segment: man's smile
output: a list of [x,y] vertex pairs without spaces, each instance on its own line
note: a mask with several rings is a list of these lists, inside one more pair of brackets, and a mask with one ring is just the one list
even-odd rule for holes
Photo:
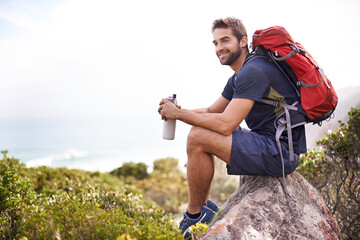
[[229,55],[230,52],[228,51],[223,51],[218,53],[218,58],[223,58]]

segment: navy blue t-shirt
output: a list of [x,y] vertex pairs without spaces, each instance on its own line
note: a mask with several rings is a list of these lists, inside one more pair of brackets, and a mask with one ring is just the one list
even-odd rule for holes
[[[263,98],[268,98],[285,103],[290,104],[294,103],[298,98],[295,89],[276,65],[268,59],[259,57],[245,63],[237,75],[234,83],[233,76],[229,79],[222,93],[223,97],[230,101],[234,98],[239,98],[250,99],[255,101],[254,105],[247,117],[245,119],[246,123],[251,130],[252,131],[275,140],[275,134],[276,130],[274,125],[274,121],[278,115],[284,111],[282,107],[277,108],[273,106],[259,102]],[[307,152],[306,144],[305,131],[304,126],[300,126],[292,129],[294,152],[298,154]]]

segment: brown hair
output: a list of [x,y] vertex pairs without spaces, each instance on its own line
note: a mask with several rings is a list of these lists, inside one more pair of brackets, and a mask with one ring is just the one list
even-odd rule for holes
[[233,17],[228,17],[224,19],[218,19],[213,22],[212,27],[212,31],[213,33],[215,29],[220,28],[230,28],[235,37],[240,41],[243,36],[247,36],[246,29],[241,20],[238,19]]

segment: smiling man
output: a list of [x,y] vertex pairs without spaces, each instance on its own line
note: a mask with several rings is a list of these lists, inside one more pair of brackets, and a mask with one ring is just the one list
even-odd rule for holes
[[[235,73],[227,82],[220,97],[208,108],[190,110],[182,109],[163,99],[158,110],[163,119],[177,119],[193,126],[188,136],[187,145],[188,160],[187,165],[187,173],[189,192],[189,201],[188,208],[180,225],[181,230],[185,238],[190,238],[188,228],[198,222],[210,224],[221,212],[218,206],[209,199],[212,179],[214,174],[214,166],[215,156],[227,163],[228,174],[235,175],[266,175],[282,177],[282,163],[275,139],[274,119],[279,115],[279,108],[259,102],[264,98],[269,98],[283,102],[290,103],[294,102],[297,98],[296,92],[276,65],[265,58],[255,58],[250,61],[246,61],[249,56],[247,31],[241,21],[235,18],[216,19],[212,25],[213,41],[216,54],[221,64],[230,66]],[[298,164],[299,154],[306,151],[305,132],[304,127],[300,126],[292,130],[295,157],[295,161],[289,161],[288,147],[286,141],[282,141],[282,150],[284,158],[285,174],[289,174],[294,171]],[[251,131],[242,130],[239,126],[244,119]],[[285,133],[282,139],[286,139]]]

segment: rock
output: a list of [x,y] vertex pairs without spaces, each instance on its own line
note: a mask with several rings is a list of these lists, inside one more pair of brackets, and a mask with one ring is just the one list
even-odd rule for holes
[[243,176],[241,185],[222,206],[224,210],[216,220],[209,226],[209,230],[203,238],[207,240],[211,239],[232,240],[240,239],[244,240],[253,239],[313,239],[319,240],[324,239],[341,239],[340,229],[328,209],[319,192],[312,186],[298,173],[294,172],[286,177],[286,186],[284,186],[282,178],[266,176]]

